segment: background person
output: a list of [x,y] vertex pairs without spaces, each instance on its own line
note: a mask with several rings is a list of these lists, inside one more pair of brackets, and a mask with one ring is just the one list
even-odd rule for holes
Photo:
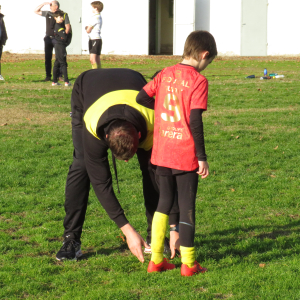
[[151,162],[157,166],[156,173],[159,178],[160,192],[159,203],[153,218],[151,245],[152,255],[148,268],[148,272],[159,272],[175,268],[174,264],[169,263],[163,259],[163,246],[169,214],[172,208],[175,191],[178,190],[178,201],[180,214],[179,231],[180,250],[182,263],[181,270],[181,276],[191,276],[208,270],[201,267],[195,259],[194,237],[195,233],[195,205],[198,183],[198,175],[205,179],[209,174],[208,165],[206,158],[203,130],[202,114],[207,108],[208,82],[206,78],[199,73],[204,70],[217,54],[216,44],[214,38],[208,31],[194,31],[188,37],[185,43],[182,63],[164,69],[150,82],[144,87],[137,97],[137,102],[155,110],[155,118],[153,148]]
[[93,69],[101,68],[100,56],[102,47],[101,29],[102,27],[102,18],[100,14],[102,12],[103,8],[103,3],[99,1],[95,1],[91,3],[93,16],[90,18],[90,22],[89,25],[85,27],[86,32],[89,34],[89,44],[88,44],[90,56],[90,61]]
[[[130,251],[142,262],[144,261],[142,247],[150,248],[143,239],[129,223],[119,202],[115,195],[112,185],[112,177],[108,160],[108,148],[112,151],[114,157],[121,160],[128,161],[136,152],[142,174],[144,201],[148,226],[147,232],[150,239],[152,218],[157,206],[159,195],[154,172],[150,160],[153,141],[153,134],[154,112],[137,104],[135,99],[138,93],[147,82],[141,74],[135,71],[127,69],[97,69],[84,72],[77,78],[73,88],[71,99],[72,119],[72,136],[74,148],[72,165],[70,166],[66,184],[65,194],[64,243],[56,256],[57,260],[75,259],[81,256],[81,237],[87,206],[91,183],[98,199],[109,216],[124,233]],[[170,234],[171,255],[175,256],[175,243],[179,233],[173,230]],[[178,211],[175,207],[170,216],[170,224],[178,224]]]
[[56,86],[60,84],[58,83],[57,79],[57,75],[60,67],[62,71],[64,76],[65,86],[71,86],[71,82],[70,84],[68,77],[67,64],[67,55],[66,48],[67,46],[70,42],[71,37],[71,33],[67,34],[66,33],[65,22],[64,24],[65,13],[62,11],[58,11],[54,13],[53,12],[53,16],[56,21],[56,23],[54,27],[54,35],[56,40],[55,47],[55,56],[56,58],[53,69],[53,79],[52,86]]
[[[45,2],[39,5],[34,11],[34,13],[35,13],[46,18],[46,36],[44,37],[45,49],[45,66],[46,76],[45,81],[51,81],[52,61],[52,57],[54,45],[55,45],[56,41],[54,37],[54,32],[55,20],[53,17],[53,13],[59,10],[59,2],[57,1],[53,1],[51,2]],[[71,30],[71,28],[69,18],[67,13],[65,16],[66,35],[67,33],[68,35]],[[41,11],[41,9],[46,5],[50,5],[50,11]],[[61,72],[59,72],[58,76],[61,81],[63,81],[62,77],[61,76]]]
[[4,80],[4,79],[1,72],[1,59],[2,55],[3,47],[6,43],[7,38],[8,39],[5,25],[4,20],[4,16],[1,12],[1,4],[0,6],[0,80]]

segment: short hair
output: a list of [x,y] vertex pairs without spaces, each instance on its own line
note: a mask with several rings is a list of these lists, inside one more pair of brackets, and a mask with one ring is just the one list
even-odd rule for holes
[[64,12],[60,10],[55,12],[51,15],[55,18],[56,18],[60,16],[60,17],[64,17],[65,12]]
[[58,7],[59,9],[60,5],[58,1],[51,1],[54,2]]
[[113,121],[109,127],[107,133],[107,139],[108,145],[112,152],[115,157],[120,160],[128,160],[132,158],[136,152],[138,148],[139,140],[138,132],[133,124],[124,120],[118,119]]
[[199,61],[199,53],[203,52],[208,50],[209,54],[207,58],[209,58],[217,56],[217,48],[215,40],[213,36],[213,35],[206,31],[198,30],[199,31],[194,31],[190,33],[186,40],[184,47],[184,52],[182,58],[193,58],[197,61]]
[[97,9],[99,13],[103,10],[103,6],[104,7],[102,2],[98,1],[95,1],[91,3],[91,5],[93,8],[97,8]]

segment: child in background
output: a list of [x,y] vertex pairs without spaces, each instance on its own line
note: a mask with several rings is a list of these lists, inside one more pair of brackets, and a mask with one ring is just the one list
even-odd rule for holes
[[[198,183],[198,175],[205,179],[209,174],[208,165],[206,158],[203,131],[202,112],[207,110],[208,82],[206,78],[200,74],[213,60],[217,54],[216,44],[214,38],[208,31],[194,31],[188,37],[185,43],[183,61],[179,64],[164,69],[150,82],[141,90],[137,97],[137,102],[142,105],[155,110],[154,136],[151,161],[157,168],[156,173],[158,177],[160,189],[159,203],[153,218],[151,244],[152,255],[148,268],[148,272],[159,272],[172,269],[176,266],[163,259],[164,242],[170,210],[173,204],[174,194],[178,190],[178,201],[180,212],[179,232],[180,250],[182,263],[181,270],[181,276],[191,276],[208,270],[199,265],[195,258],[194,238],[195,232],[195,205]],[[153,96],[157,96],[154,101]]]
[[91,3],[93,15],[91,18],[90,23],[89,25],[85,27],[86,32],[89,34],[89,44],[88,44],[90,56],[90,61],[93,69],[101,68],[100,56],[102,47],[101,31],[102,23],[102,18],[100,14],[102,12],[103,8],[103,3],[99,1],[95,1]]
[[61,84],[59,83],[58,82],[58,76],[57,76],[59,68],[61,67],[64,78],[65,84],[65,86],[71,86],[71,83],[69,82],[67,68],[67,56],[66,47],[70,44],[71,34],[72,33],[66,34],[65,29],[64,19],[65,13],[62,11],[58,11],[52,14],[56,22],[54,28],[54,36],[56,40],[56,42],[54,46],[55,48],[55,58],[56,58],[53,69],[53,79],[52,86],[57,86]]

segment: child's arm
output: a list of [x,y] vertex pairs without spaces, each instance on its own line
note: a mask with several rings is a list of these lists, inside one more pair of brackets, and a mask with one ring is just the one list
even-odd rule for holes
[[156,94],[157,88],[159,84],[160,81],[161,71],[157,71],[152,77],[153,80],[146,84],[143,88],[139,93],[136,98],[136,102],[141,105],[154,110],[155,103],[155,99],[153,98]]
[[93,27],[94,26],[86,26],[85,29],[87,33],[90,33],[92,31]]
[[202,115],[203,109],[192,109],[190,115],[190,125],[191,131],[194,141],[196,150],[196,154],[198,159],[199,169],[197,173],[204,179],[205,178],[209,175],[209,167],[207,161],[206,162],[207,157],[205,151],[204,137],[203,128]]
[[149,96],[143,88],[139,93],[136,98],[136,102],[141,105],[148,108],[153,109],[154,109],[154,105],[155,101],[154,98]]

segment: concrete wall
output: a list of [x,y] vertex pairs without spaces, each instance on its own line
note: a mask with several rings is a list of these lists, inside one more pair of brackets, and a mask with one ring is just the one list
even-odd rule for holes
[[[104,8],[102,13],[103,21],[102,35],[103,39],[103,54],[148,54],[148,32],[149,0],[103,0]],[[241,0],[196,0],[196,19],[195,28],[207,30],[213,34],[217,42],[219,55],[240,55],[241,31]],[[43,38],[45,34],[45,18],[35,15],[32,11],[43,1],[37,0],[6,0],[1,3],[8,34],[8,40],[4,50],[16,53],[44,53],[44,48]],[[298,19],[300,4],[300,0],[285,0],[283,5],[282,0],[269,0],[268,13],[268,55],[300,55],[299,23]],[[90,0],[82,0],[82,45],[83,53],[88,53],[87,45],[88,41],[84,28],[91,13]],[[63,10],[68,11],[68,9],[62,6]]]
[[[25,2],[21,0],[6,0],[1,2],[1,12],[5,15],[4,19],[8,35],[8,39],[3,51],[8,51],[14,53],[44,53],[44,43],[43,39],[45,35],[46,23],[45,18],[37,15],[33,13],[34,9],[40,4],[44,2],[33,0],[29,0]],[[49,6],[47,6],[47,10],[49,10]]]
[[218,55],[240,55],[241,41],[241,0],[231,0],[227,1],[221,0],[210,0],[210,31],[215,38],[217,45]]
[[196,3],[195,12],[195,30],[203,30],[210,31],[210,0],[196,0],[195,3]]
[[[101,14],[103,19],[102,32],[102,37],[103,41],[102,52],[104,54],[118,54],[125,55],[129,54],[134,55],[147,55],[149,50],[149,39],[148,35],[149,19],[149,7],[148,0],[103,0],[101,1],[104,5],[104,8]],[[82,50],[88,50],[88,38],[84,28],[88,23],[88,19],[92,15],[90,6],[91,0],[82,0],[82,17],[83,33]],[[88,53],[88,51],[84,51],[83,53]]]
[[267,55],[300,55],[300,40],[299,36],[300,32],[299,14],[300,10],[300,0],[269,0],[268,13],[268,29],[267,33],[268,47]]

